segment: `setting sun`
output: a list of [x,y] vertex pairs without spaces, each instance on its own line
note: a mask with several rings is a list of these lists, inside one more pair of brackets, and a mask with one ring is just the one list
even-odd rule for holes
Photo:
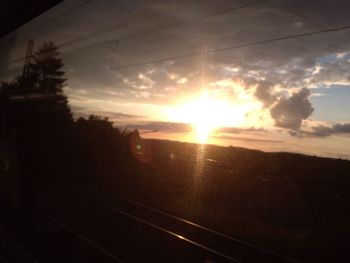
[[247,104],[239,105],[234,105],[227,100],[209,96],[206,92],[204,95],[193,99],[172,109],[170,113],[172,120],[191,124],[195,133],[197,142],[206,143],[209,135],[216,129],[222,127],[238,127],[243,125],[247,114],[251,108],[251,105]]

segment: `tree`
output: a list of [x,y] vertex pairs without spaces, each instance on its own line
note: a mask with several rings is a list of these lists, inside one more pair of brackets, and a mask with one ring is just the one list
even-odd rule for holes
[[38,50],[35,54],[33,58],[34,62],[31,67],[31,74],[33,74],[36,79],[38,89],[44,93],[53,94],[62,94],[63,93],[62,89],[65,84],[66,79],[63,78],[64,72],[61,70],[63,66],[63,62],[59,57],[60,53],[58,52],[58,48],[51,42],[45,42]]
[[68,104],[68,100],[63,91],[66,80],[64,77],[63,63],[57,48],[52,42],[46,42],[40,46],[33,56],[32,61],[28,66],[26,73],[18,76],[12,81],[6,83],[2,83],[0,89],[1,93],[0,100],[7,106],[0,110],[6,113],[6,124],[6,130],[16,145],[19,170],[19,178],[22,206],[27,211],[34,211],[37,200],[37,195],[44,184],[43,182],[51,180],[57,175],[62,174],[66,167],[68,161],[69,145],[69,138],[73,121],[72,114]]
[[28,65],[28,70],[27,74],[17,76],[12,82],[1,85],[4,87],[9,87],[11,101],[10,106],[11,120],[14,127],[23,131],[29,129],[33,130],[37,127],[36,124],[41,126],[41,129],[52,128],[58,129],[72,122],[72,114],[68,104],[68,100],[63,91],[66,81],[63,77],[64,73],[62,70],[63,63],[57,48],[52,42],[46,42],[40,46],[33,56],[33,62]]

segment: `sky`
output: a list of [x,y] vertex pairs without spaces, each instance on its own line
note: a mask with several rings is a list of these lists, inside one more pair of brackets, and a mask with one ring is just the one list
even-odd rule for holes
[[21,71],[23,61],[11,63],[25,54],[27,40],[34,40],[34,49],[47,40],[58,45],[64,62],[67,81],[64,91],[76,117],[92,114],[109,117],[116,126],[139,129],[143,137],[245,147],[267,151],[284,151],[339,158],[350,159],[350,28],[299,37],[281,38],[346,26],[350,26],[350,2],[345,0],[265,0],[216,0],[177,0],[171,1],[149,0],[101,0],[72,0],[64,2],[33,20],[0,40],[0,80],[9,80]]

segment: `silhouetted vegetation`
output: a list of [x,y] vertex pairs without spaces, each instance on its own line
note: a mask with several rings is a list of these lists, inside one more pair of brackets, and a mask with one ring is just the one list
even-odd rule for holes
[[350,234],[350,195],[348,190],[350,186],[350,162],[338,159],[323,158],[286,153],[268,153],[232,147],[206,146],[185,143],[154,140],[142,140],[137,132],[122,131],[114,126],[108,119],[95,116],[73,119],[63,88],[66,82],[59,53],[53,43],[44,43],[35,54],[27,75],[21,75],[10,82],[2,83],[0,88],[2,185],[1,192],[2,198],[1,211],[13,219],[16,211],[26,215],[35,214],[39,207],[46,207],[70,202],[68,191],[75,191],[76,196],[102,196],[108,192],[135,199],[183,217],[191,219],[237,237],[277,250],[298,258],[323,261],[332,260],[346,250]]
[[[63,92],[63,88],[66,82],[62,69],[63,63],[59,56],[58,50],[53,43],[49,42],[43,44],[33,56],[32,61],[27,67],[26,72],[16,77],[13,81],[1,84],[0,97],[1,102],[2,130],[1,140],[3,147],[2,152],[3,170],[4,174],[16,173],[18,185],[6,183],[6,189],[18,196],[19,204],[21,212],[31,213],[35,210],[38,203],[38,195],[49,185],[61,184],[66,185],[72,182],[85,181],[91,181],[92,175],[101,174],[102,177],[114,168],[115,154],[117,149],[125,148],[127,132],[116,130],[108,120],[91,115],[88,119],[80,118],[74,121],[66,96]],[[7,158],[11,154],[11,159]]]

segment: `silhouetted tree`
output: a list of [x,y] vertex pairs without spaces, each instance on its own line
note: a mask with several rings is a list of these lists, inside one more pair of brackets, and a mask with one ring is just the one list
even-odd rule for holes
[[125,160],[131,155],[128,155],[129,148],[128,137],[129,131],[125,130],[121,130],[113,126],[113,122],[109,121],[108,118],[103,118],[95,115],[91,115],[87,118],[80,117],[75,122],[75,146],[73,157],[76,161],[74,167],[78,170],[76,179],[84,177],[83,178],[82,182],[89,180],[101,182],[111,179],[115,180],[115,178],[119,171],[122,163],[124,164],[131,160]]
[[68,100],[63,91],[66,80],[63,76],[63,63],[57,48],[52,42],[46,42],[40,46],[33,56],[32,63],[28,65],[28,71],[25,75],[21,74],[12,81],[1,84],[1,100],[6,102],[2,111],[6,113],[6,131],[14,136],[14,140],[17,146],[21,195],[23,208],[32,209],[35,204],[39,185],[45,177],[53,176],[59,173],[63,170],[68,157],[68,140],[73,122],[71,111],[68,105]]
[[[57,48],[52,42],[45,42],[33,56],[33,62],[29,65],[29,69],[27,75],[20,75],[10,84],[11,88],[12,103],[18,110],[14,109],[13,112],[19,114],[12,120],[33,126],[33,122],[38,122],[42,125],[59,127],[68,123],[72,122],[72,115],[68,103],[67,97],[64,95],[63,90],[66,80],[63,76],[64,72],[62,71],[63,63]],[[29,123],[25,122],[29,119]]]
[[135,167],[135,160],[132,156],[129,143],[130,137],[130,132],[113,127],[113,123],[106,118],[91,115],[87,119],[81,117],[74,121],[63,88],[67,80],[64,78],[63,63],[56,46],[51,42],[46,42],[35,53],[26,73],[18,76],[12,81],[0,84],[0,102],[6,102],[0,108],[6,118],[6,127],[7,133],[12,134],[13,141],[16,145],[16,156],[19,169],[18,175],[20,187],[20,197],[24,211],[30,213],[36,210],[37,194],[51,187],[58,189],[59,186],[76,185],[102,185],[107,186],[112,182],[116,182],[117,174],[123,174],[122,168],[130,173],[130,167]]

